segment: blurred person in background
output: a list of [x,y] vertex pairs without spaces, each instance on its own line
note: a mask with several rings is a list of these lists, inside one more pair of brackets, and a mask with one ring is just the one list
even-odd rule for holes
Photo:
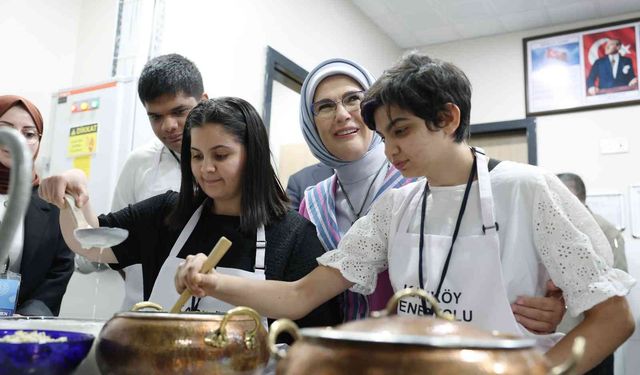
[[[8,270],[21,274],[21,281],[15,314],[37,316],[58,316],[63,296],[74,269],[74,256],[63,240],[59,225],[59,211],[57,207],[42,200],[37,193],[39,182],[38,174],[33,170],[33,186],[29,204],[23,224],[19,228],[9,251]],[[44,125],[42,117],[37,107],[27,99],[12,95],[0,96],[0,127],[7,127],[17,129],[24,137],[35,161],[39,151]],[[0,221],[4,218],[8,201],[8,190],[11,162],[11,155],[3,148],[0,152]]]

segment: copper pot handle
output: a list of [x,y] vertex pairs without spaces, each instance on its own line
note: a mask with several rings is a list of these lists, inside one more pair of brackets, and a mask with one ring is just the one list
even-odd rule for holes
[[261,316],[254,310],[248,307],[241,306],[232,309],[227,312],[224,317],[218,328],[210,334],[205,337],[204,340],[206,344],[219,348],[223,348],[228,344],[226,326],[231,317],[237,315],[243,315],[251,317],[255,323],[255,328],[247,333],[245,335],[244,340],[246,348],[250,350],[254,349],[256,345],[256,339],[255,341],[256,334],[261,325]]
[[139,311],[145,308],[149,308],[154,309],[158,311],[162,311],[164,310],[162,306],[158,304],[151,302],[147,301],[143,301],[137,303],[133,305],[130,311],[135,312]]
[[381,311],[372,312],[370,316],[377,318],[397,314],[397,305],[402,298],[410,296],[419,297],[425,299],[431,306],[437,317],[446,320],[453,321],[454,317],[449,313],[443,311],[435,298],[429,293],[422,289],[414,288],[406,288],[398,291],[393,295],[387,304],[385,309]]
[[572,353],[571,357],[564,362],[554,367],[549,371],[549,375],[573,375],[577,373],[576,370],[578,364],[582,359],[584,355],[586,342],[584,337],[578,335],[574,340],[572,347]]
[[272,354],[279,360],[284,359],[286,355],[286,351],[278,348],[276,344],[276,341],[280,334],[285,333],[289,333],[295,341],[299,340],[301,337],[299,332],[299,328],[296,323],[291,320],[287,319],[279,319],[271,325],[269,332],[268,342],[269,348]]

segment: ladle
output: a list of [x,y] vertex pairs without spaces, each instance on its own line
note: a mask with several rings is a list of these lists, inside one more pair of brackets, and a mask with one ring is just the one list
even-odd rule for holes
[[119,244],[125,240],[128,236],[128,231],[120,228],[100,227],[96,228],[92,227],[87,221],[81,209],[76,206],[74,197],[66,193],[65,199],[72,212],[74,218],[75,218],[77,227],[74,231],[74,235],[76,239],[84,249],[94,248],[108,248]]

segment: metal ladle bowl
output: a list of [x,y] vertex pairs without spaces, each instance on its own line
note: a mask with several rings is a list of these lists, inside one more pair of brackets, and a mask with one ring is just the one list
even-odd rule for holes
[[66,193],[65,198],[67,204],[71,209],[73,215],[76,221],[77,227],[74,231],[74,235],[76,239],[84,249],[97,248],[109,248],[123,242],[128,236],[128,231],[120,228],[100,227],[96,228],[91,226],[87,221],[81,209],[76,206],[75,199],[70,195]]

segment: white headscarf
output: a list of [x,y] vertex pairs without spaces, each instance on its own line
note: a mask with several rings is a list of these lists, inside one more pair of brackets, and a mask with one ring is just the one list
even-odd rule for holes
[[[335,58],[322,62],[311,71],[306,78],[303,84],[301,92],[300,111],[300,125],[305,139],[313,155],[317,158],[324,164],[335,169],[353,162],[344,161],[331,154],[323,144],[315,124],[312,109],[315,92],[321,81],[328,77],[336,75],[344,75],[353,79],[359,83],[365,91],[372,85],[375,80],[371,74],[364,68],[354,62],[344,59]],[[367,152],[364,157],[382,141],[378,134],[374,133]]]

